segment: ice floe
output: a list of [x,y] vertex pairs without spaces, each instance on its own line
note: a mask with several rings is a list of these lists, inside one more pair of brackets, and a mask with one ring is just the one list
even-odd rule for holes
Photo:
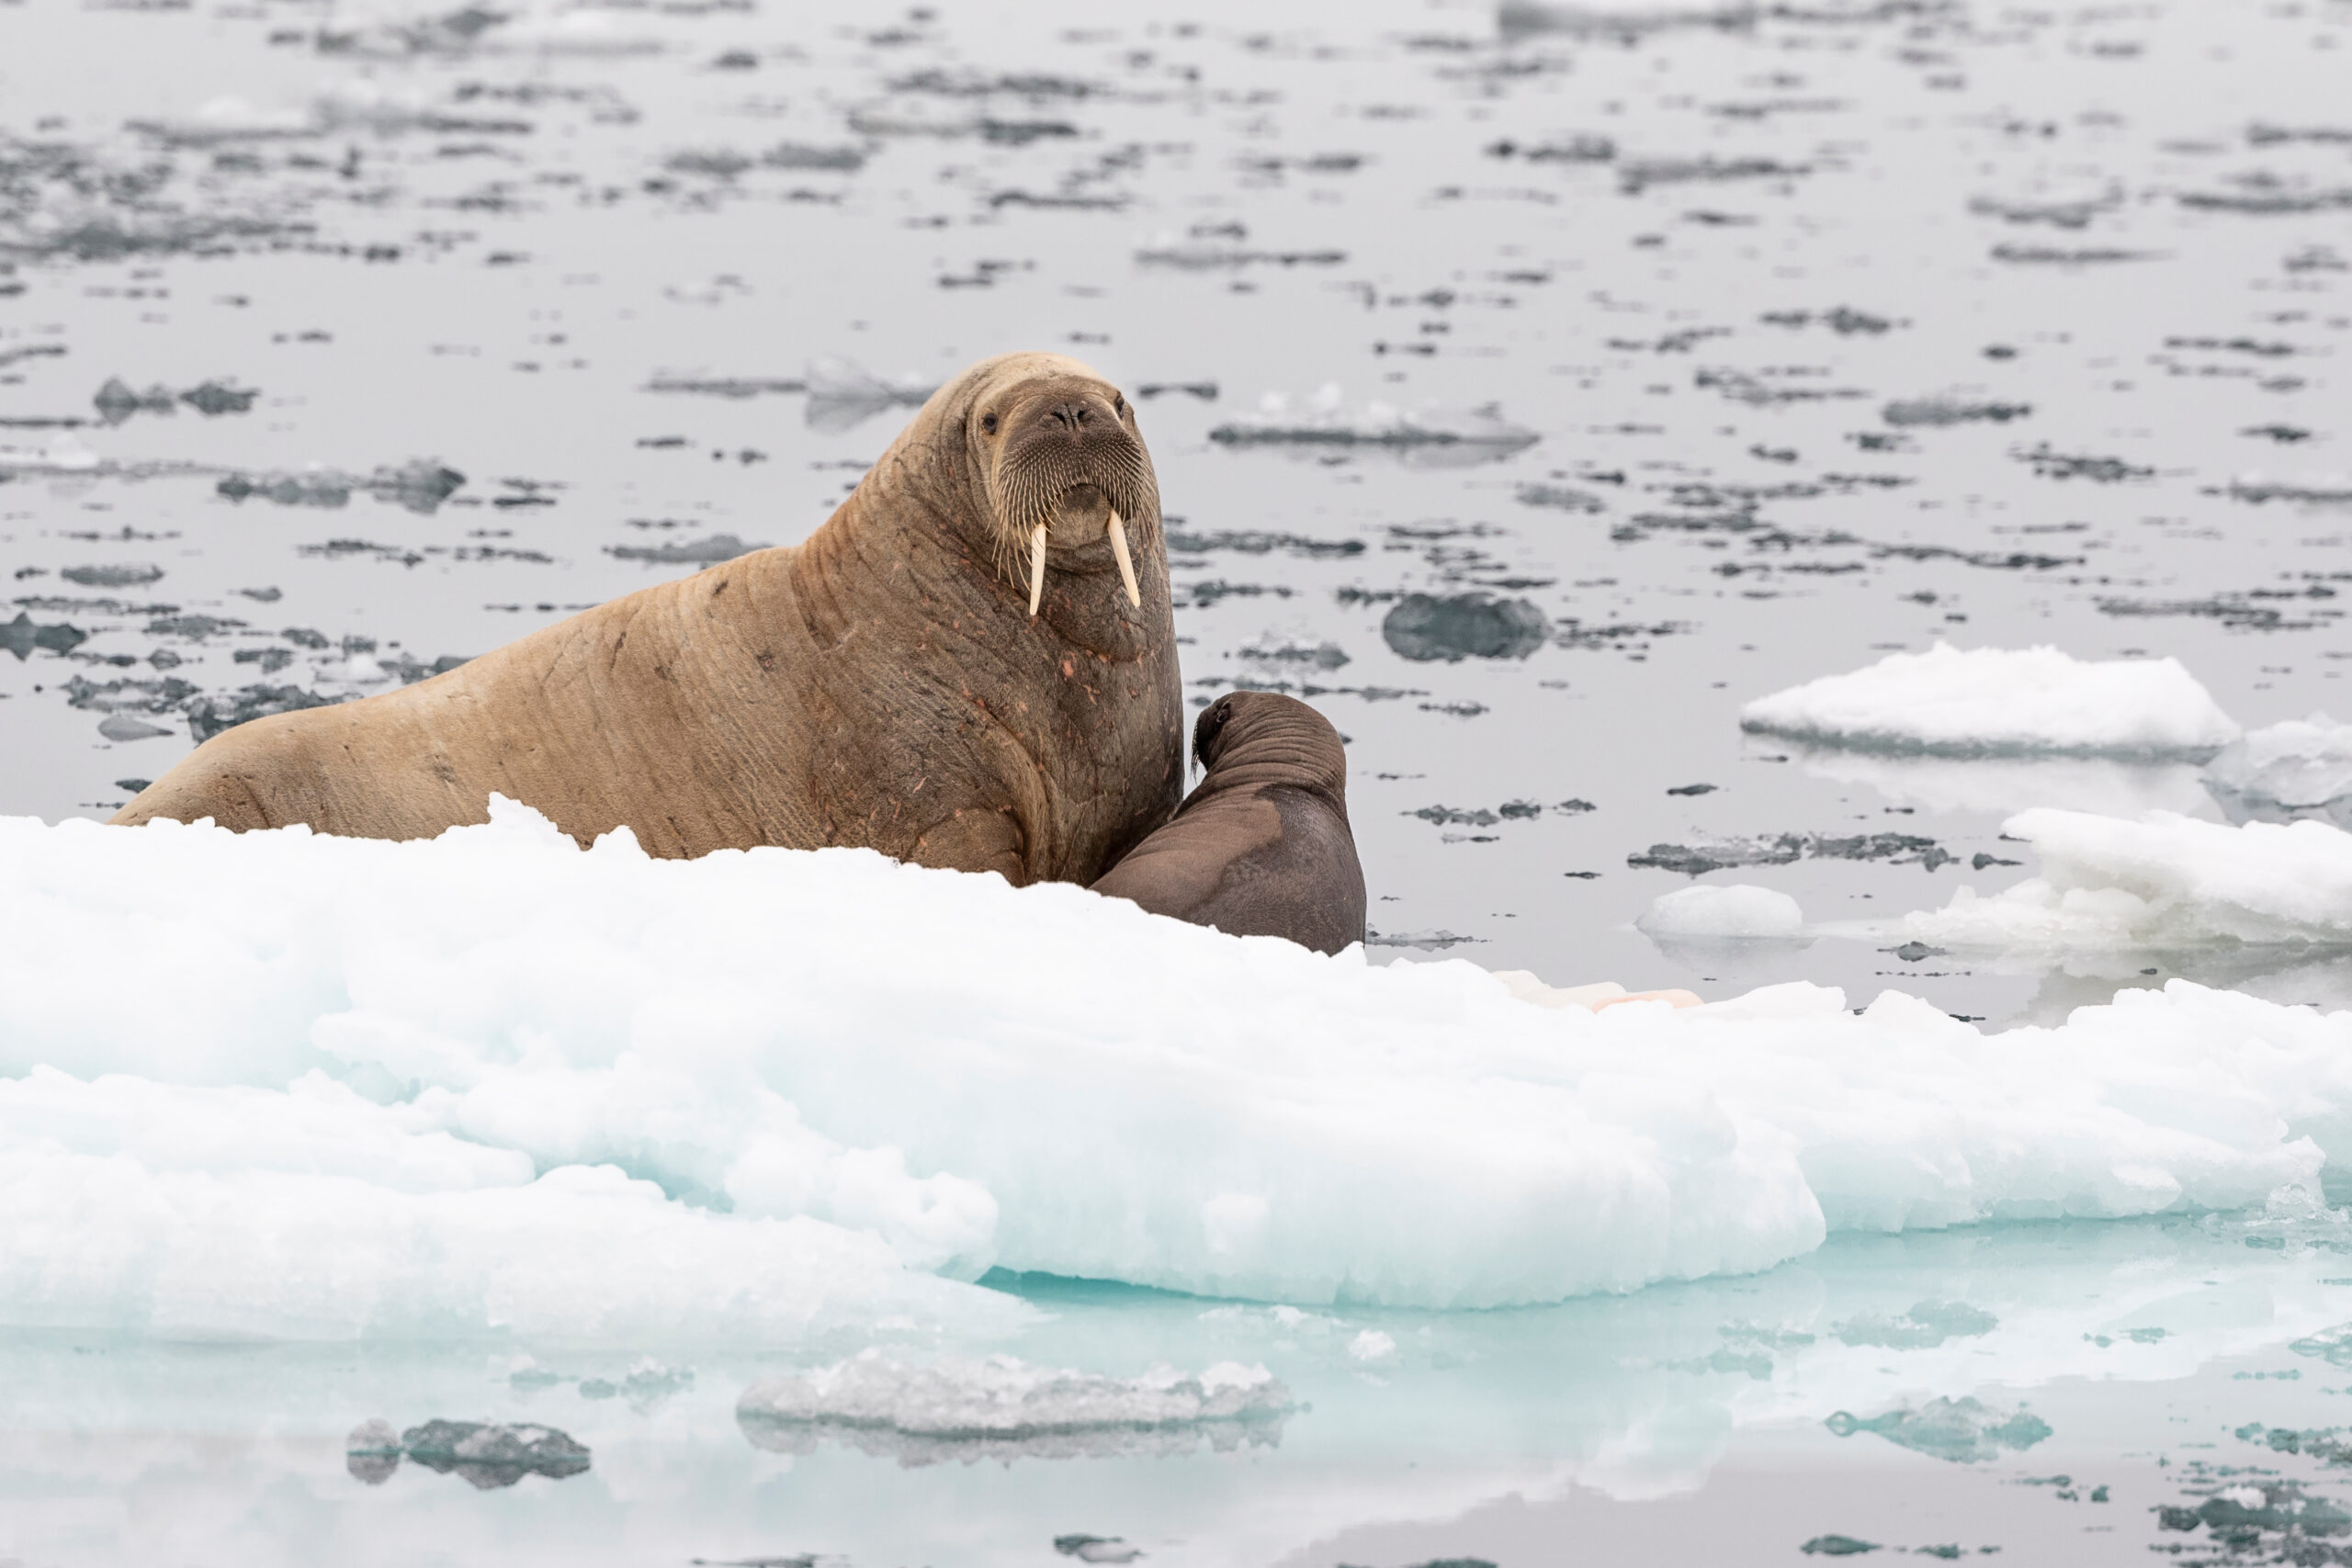
[[2203,779],[2209,790],[2235,820],[2282,821],[2303,816],[2317,816],[2343,827],[2352,827],[2352,726],[2336,724],[2327,714],[2319,711],[2301,720],[2290,720],[2254,730],[2223,749],[2207,766]]
[[961,1461],[1190,1450],[1204,1434],[1220,1449],[1269,1438],[1294,1404],[1288,1389],[1261,1365],[1220,1363],[1193,1376],[1162,1365],[1131,1380],[1031,1365],[1007,1355],[912,1365],[871,1348],[838,1364],[756,1382],[741,1397],[737,1418],[757,1446],[786,1452],[808,1452],[826,1436],[913,1466],[950,1459]]
[[2244,1207],[2352,1152],[2352,1021],[2180,983],[2077,1011],[2064,1026],[1988,1034],[1896,992],[1855,1013],[1837,989],[1793,984],[1688,1010],[1638,998],[1590,1011],[1450,962],[1383,966],[1160,919],[1079,888],[906,867],[866,852],[766,850],[658,862],[620,832],[584,851],[528,809],[497,800],[491,823],[411,843],[0,818],[0,1322],[310,1338],[494,1333],[530,1340],[799,1342],[832,1325],[951,1323],[979,1335],[1031,1309],[927,1270],[967,1278],[990,1266],[1265,1300],[1442,1307],[1502,1306],[1767,1267],[1817,1247],[1827,1231]]
[[2239,737],[2240,729],[2177,660],[2079,660],[2053,648],[1960,649],[1940,642],[1923,654],[1895,653],[1860,671],[1819,679],[1751,701],[1741,709],[1742,728],[1816,743],[1889,751],[1957,754],[2055,753],[2154,758],[2208,756]]
[[1905,916],[1899,931],[1918,941],[1988,949],[2155,949],[2213,943],[2352,943],[2352,834],[2320,821],[2254,822],[2233,827],[2157,811],[2137,820],[2038,807],[2007,819],[2005,835],[2030,842],[2041,860],[2041,874],[1988,898],[1962,886],[1943,908]]
[[1494,404],[1470,410],[1430,407],[1406,409],[1376,400],[1358,411],[1349,412],[1337,383],[1327,383],[1299,404],[1282,392],[1266,392],[1255,412],[1212,428],[1209,439],[1229,446],[1373,447],[1395,450],[1418,462],[1437,466],[1474,463],[1504,457],[1539,442],[1541,434],[1505,420]]

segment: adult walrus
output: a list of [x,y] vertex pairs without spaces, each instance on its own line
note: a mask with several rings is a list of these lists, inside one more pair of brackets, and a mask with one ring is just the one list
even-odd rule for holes
[[1092,885],[1098,892],[1132,900],[1146,909],[1239,935],[1274,935],[1331,954],[1364,939],[1366,888],[1345,809],[1345,755],[1338,732],[1318,712],[1294,698],[1263,693],[1239,692],[1225,694],[1200,714],[1193,747],[1205,774],[1170,819]]
[[1078,361],[1032,352],[975,365],[935,393],[831,517],[801,545],[762,551],[605,604],[415,685],[354,703],[260,718],[217,735],[139,795],[113,821],[209,818],[237,830],[305,823],[324,833],[407,840],[483,820],[493,790],[535,807],[581,841],[627,824],[651,853],[691,857],[726,847],[862,845],[927,865],[1002,873],[1011,882],[1091,881],[1166,818],[1181,790],[1182,704],[1156,479],[1132,410],[1119,391]]

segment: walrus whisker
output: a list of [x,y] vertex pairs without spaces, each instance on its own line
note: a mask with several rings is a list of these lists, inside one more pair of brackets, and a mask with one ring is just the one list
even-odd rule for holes
[[1040,525],[1034,529],[1031,539],[1031,562],[1029,612],[1033,621],[1039,613],[1046,565],[1047,532],[1046,525]]
[[1108,515],[1107,533],[1131,606],[1140,609],[1141,602],[1137,581],[1120,514],[1113,509]]

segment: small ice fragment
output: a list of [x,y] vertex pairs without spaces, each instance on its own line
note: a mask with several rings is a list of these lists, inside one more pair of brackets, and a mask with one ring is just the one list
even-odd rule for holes
[[122,713],[115,713],[107,716],[98,726],[98,734],[111,742],[125,743],[164,736],[175,732],[171,728],[148,723]]
[[890,408],[921,406],[935,389],[927,379],[915,374],[886,380],[844,359],[827,356],[810,361],[804,378],[808,392],[804,421],[812,429],[830,434],[840,434]]
[[942,1461],[1188,1450],[1204,1434],[1222,1446],[1270,1430],[1293,1408],[1289,1390],[1261,1367],[1223,1363],[1191,1377],[1163,1366],[1132,1380],[1035,1366],[1002,1354],[978,1360],[947,1358],[928,1365],[910,1365],[871,1348],[842,1363],[755,1383],[738,1402],[738,1421],[757,1446],[789,1452],[809,1452],[821,1434],[912,1467]]
[[382,1484],[397,1470],[403,1451],[400,1436],[387,1420],[373,1417],[355,1427],[346,1441],[346,1468],[353,1476],[369,1485]]
[[1777,890],[1751,885],[1712,885],[1701,884],[1659,896],[1634,924],[1645,933],[1661,936],[1752,939],[1786,939],[1801,934],[1804,922],[1802,909],[1794,898]]
[[1069,1534],[1054,1537],[1053,1544],[1057,1552],[1090,1563],[1128,1563],[1144,1555],[1141,1549],[1128,1544],[1120,1537],[1105,1538],[1083,1534]]
[[1476,592],[1440,596],[1416,592],[1406,595],[1387,614],[1381,627],[1385,642],[1400,657],[1419,662],[1440,660],[1457,662],[1467,657],[1523,660],[1544,645],[1551,632],[1551,623],[1543,611],[1530,601]]
[[503,1425],[435,1419],[405,1430],[399,1442],[411,1461],[443,1473],[456,1472],[480,1491],[513,1486],[530,1473],[560,1480],[590,1469],[590,1452],[585,1446],[556,1428],[527,1423]]
[[1368,1364],[1395,1357],[1396,1347],[1393,1337],[1381,1330],[1366,1329],[1358,1333],[1348,1344],[1347,1353],[1352,1360]]

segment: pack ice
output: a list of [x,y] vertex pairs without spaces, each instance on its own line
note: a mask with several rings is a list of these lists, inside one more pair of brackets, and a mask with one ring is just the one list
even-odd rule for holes
[[2176,659],[2081,661],[2054,648],[1958,649],[1939,641],[1924,654],[1894,653],[1861,670],[1813,681],[1750,701],[1741,710],[1742,728],[1818,744],[1895,751],[1963,755],[2030,753],[2204,759],[2240,736],[2239,728]]
[[583,851],[531,810],[496,800],[490,823],[406,844],[159,823],[138,830],[0,818],[0,1323],[341,1339],[493,1334],[537,1341],[795,1343],[835,1329],[985,1339],[1030,1310],[967,1281],[991,1265],[1293,1303],[1483,1308],[1770,1267],[1817,1247],[1826,1232],[2255,1204],[2352,1149],[2352,1021],[2183,984],[2078,1011],[2064,1027],[1987,1034],[1895,992],[1855,1013],[1838,990],[1794,984],[1678,1013],[1661,1004],[1545,1009],[1468,963],[1372,964],[1161,919],[1082,889],[911,868],[866,852],[766,850],[658,862],[621,831]]

